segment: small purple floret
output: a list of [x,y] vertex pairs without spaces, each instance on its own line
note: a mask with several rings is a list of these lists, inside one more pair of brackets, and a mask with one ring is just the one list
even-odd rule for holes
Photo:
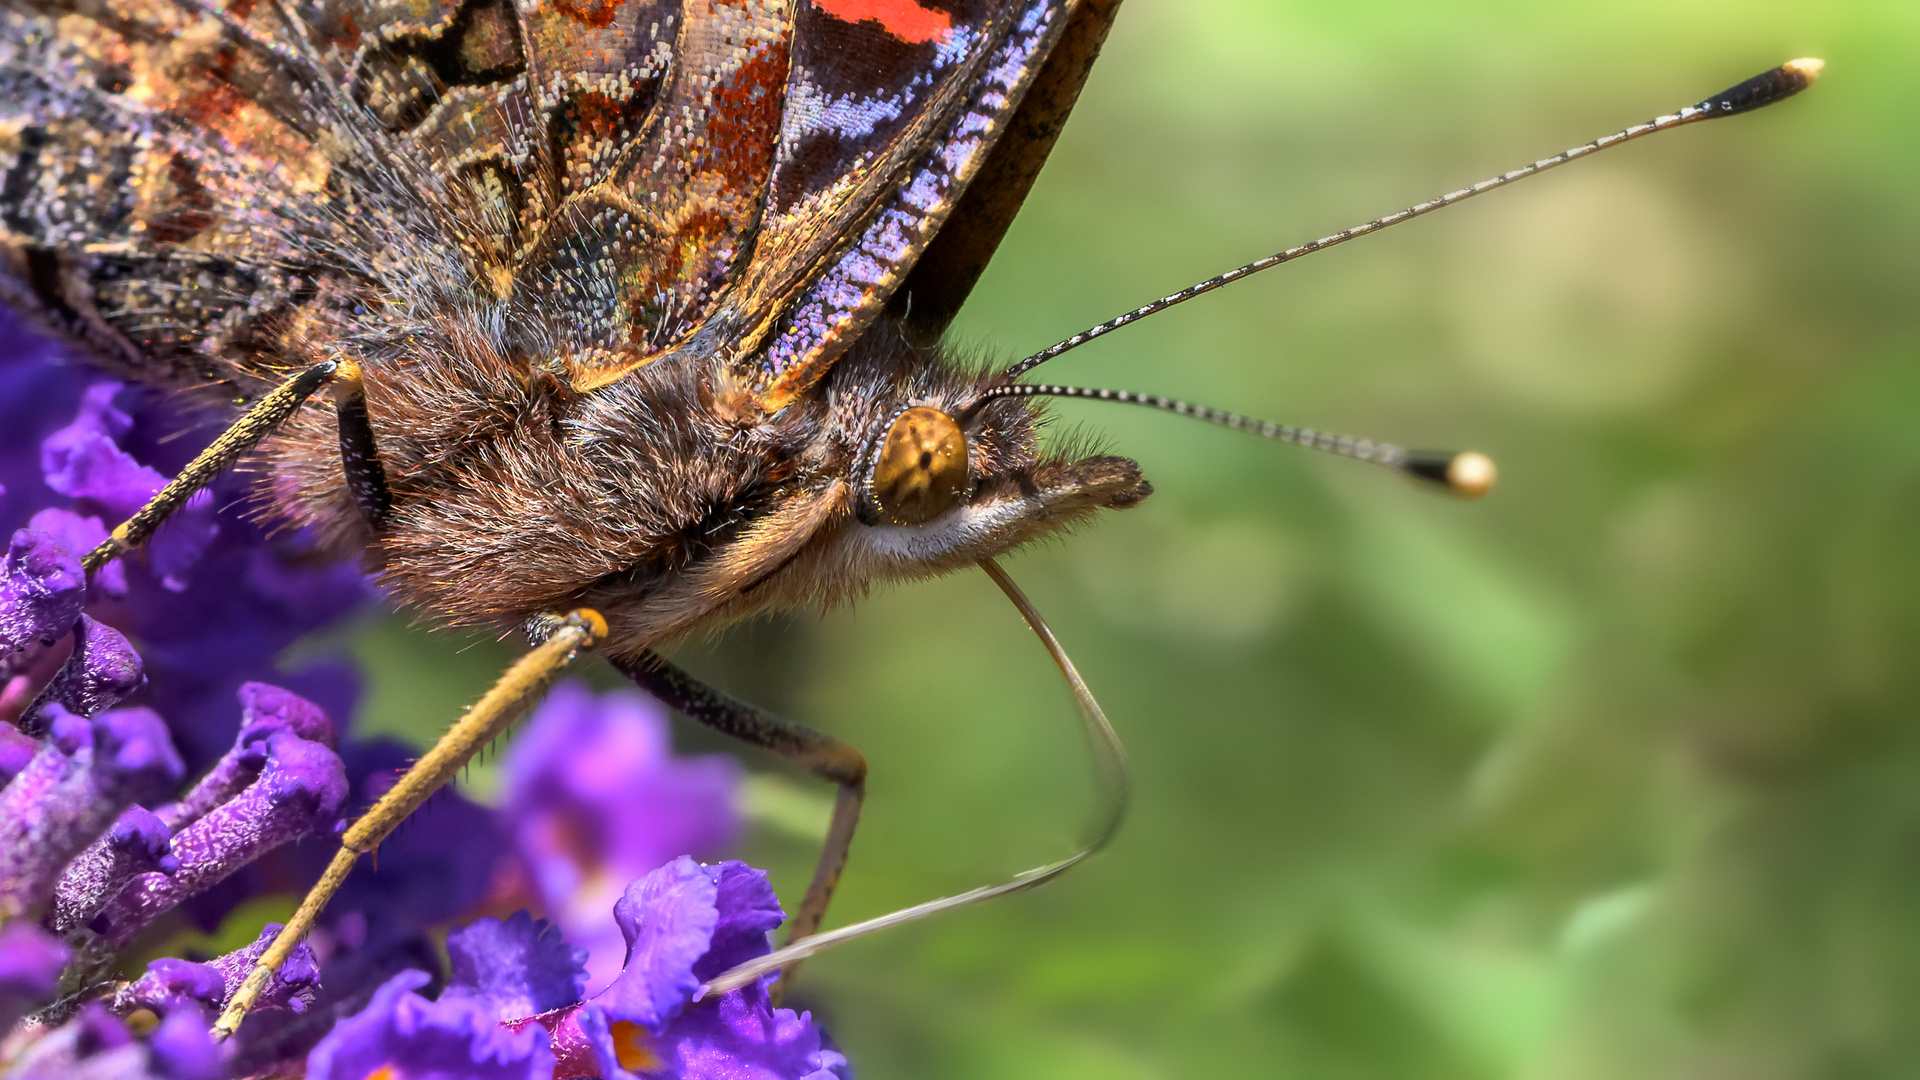
[[78,557],[55,538],[42,532],[22,528],[12,535],[4,566],[0,566],[0,654],[15,652],[34,642],[50,643],[69,633],[79,618],[85,591],[85,578]]
[[[150,962],[144,974],[118,990],[111,1003],[115,1012],[122,1015],[142,1007],[163,1014],[186,1005],[216,1011],[224,1007],[283,927],[276,922],[265,927],[254,943],[203,964],[172,958],[163,958]],[[277,1010],[304,1013],[316,1002],[320,986],[319,970],[309,947],[303,942],[291,952],[254,1003],[253,1011],[262,1013]]]
[[15,922],[0,930],[0,1032],[10,1027],[14,1021],[52,1000],[57,989],[59,976],[69,957],[66,946],[37,927],[25,922]]
[[[785,921],[784,911],[765,874],[741,862],[731,860],[703,868],[715,879],[718,919],[708,950],[693,967],[693,975],[704,983],[749,960],[765,955],[769,950],[769,935]],[[778,974],[768,974],[763,984],[770,987]]]
[[446,944],[451,963],[451,979],[443,998],[467,996],[481,1003],[498,1021],[523,1018],[569,1006],[580,1001],[585,980],[585,950],[567,943],[558,928],[544,920],[534,920],[524,909],[504,921],[487,917],[449,933]]
[[506,785],[504,817],[512,823],[515,848],[526,865],[548,913],[572,941],[589,949],[589,988],[605,987],[622,966],[623,942],[605,914],[619,899],[621,886],[682,855],[716,854],[730,846],[740,830],[737,796],[742,774],[737,761],[719,755],[687,759],[672,754],[668,720],[660,706],[632,690],[597,694],[577,680],[565,680],[553,688],[503,762]]
[[770,950],[766,932],[784,917],[762,873],[736,861],[704,866],[684,857],[629,885],[615,916],[630,946],[626,967],[607,990],[581,1006],[537,1017],[537,1023],[551,1032],[561,1057],[556,1077],[565,1080],[593,1076],[611,1080],[630,1080],[633,1074],[619,1064],[622,1057],[649,1061],[648,1074],[687,1079],[716,1077],[774,1080],[845,1080],[847,1062],[805,1013],[773,1007],[764,981],[699,1001],[691,1000],[706,977]]
[[65,934],[85,925],[136,875],[151,872],[171,874],[177,871],[179,862],[171,853],[170,831],[156,815],[136,804],[122,813],[116,822],[68,865],[57,884],[53,905],[45,924],[56,933]]
[[696,993],[702,981],[693,974],[694,965],[708,950],[718,923],[717,886],[707,869],[689,857],[682,857],[631,884],[614,909],[615,920],[627,942],[627,963],[621,974],[594,1001],[617,1019],[637,1023],[657,1033]]
[[39,742],[12,725],[0,721],[0,788],[4,788],[14,777],[23,771],[39,750]]
[[113,403],[123,386],[108,381],[89,386],[74,421],[46,437],[41,446],[41,468],[48,487],[69,498],[89,500],[119,521],[132,515],[165,485],[167,479],[151,468],[140,464],[118,446],[117,440],[131,428],[131,417]]
[[[131,418],[113,402],[122,387],[113,383],[98,383],[88,389],[74,422],[48,436],[41,445],[41,463],[46,484],[58,493],[99,507],[116,522],[130,517],[167,484],[167,477],[137,461],[116,442],[131,428]],[[186,587],[185,573],[198,560],[218,531],[210,492],[201,491],[188,500],[149,541],[146,553],[149,564],[167,588],[177,591]]]
[[[109,538],[108,528],[99,517],[82,516],[64,508],[50,507],[37,511],[28,522],[28,528],[50,534],[76,556],[84,556]],[[94,573],[90,583],[89,598],[125,596],[127,589],[126,566],[117,559],[109,562]]]
[[137,1009],[146,1008],[163,1015],[187,1005],[197,1005],[217,1009],[224,1005],[226,998],[226,982],[223,973],[212,965],[173,958],[162,958],[149,962],[146,971],[118,991],[112,1001],[112,1009],[122,1016]]
[[88,716],[112,707],[140,688],[145,682],[142,661],[126,638],[118,631],[83,614],[72,654],[40,695],[38,703],[58,703],[76,714]]
[[158,808],[157,813],[176,833],[252,785],[268,757],[268,738],[277,732],[289,731],[302,738],[331,747],[335,745],[335,729],[324,710],[296,694],[264,683],[248,682],[239,687],[238,695],[242,708],[242,725],[233,745],[181,800]]
[[[270,979],[253,1006],[255,1011],[283,1009],[296,1013],[305,1013],[316,1000],[320,986],[319,968],[308,945],[303,941],[291,951]],[[283,928],[280,923],[268,923],[252,944],[217,958],[208,965],[220,973],[225,982],[221,1004],[238,989]]]
[[555,1062],[547,1032],[534,1024],[517,1031],[500,1026],[485,1007],[471,998],[453,997],[431,1002],[412,991],[430,981],[424,972],[405,970],[380,987],[364,1011],[340,1021],[308,1056],[308,1080],[363,1080],[377,1070],[388,1069],[397,1077],[432,1077],[436,1080],[550,1080]]
[[185,770],[159,717],[145,708],[106,712],[89,723],[56,705],[47,708],[51,732],[48,744],[0,794],[0,920],[13,918],[52,898],[60,872],[134,802],[174,789]]
[[160,1080],[220,1080],[227,1072],[221,1048],[213,1042],[210,1033],[210,1018],[196,1008],[180,1008],[166,1013],[149,1038],[149,1059],[153,1075]]
[[304,739],[338,749],[337,734],[331,719],[321,707],[290,691],[263,682],[246,682],[236,692],[242,708],[243,739],[246,731],[288,730]]
[[329,747],[278,731],[267,738],[268,757],[255,781],[240,793],[173,835],[173,850],[181,865],[173,877],[152,873],[136,877],[90,925],[115,945],[124,944],[141,926],[277,846],[305,836],[330,833],[336,827],[348,788],[340,758]]

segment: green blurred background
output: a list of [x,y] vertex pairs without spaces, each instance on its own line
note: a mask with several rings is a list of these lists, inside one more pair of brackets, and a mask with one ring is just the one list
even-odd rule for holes
[[[1111,852],[1049,889],[853,945],[809,964],[800,997],[824,1016],[866,1079],[967,1077],[1908,1077],[1920,1075],[1920,424],[1920,4],[1663,1],[1589,4],[1130,0],[1048,169],[956,329],[959,339],[1010,359],[1186,283],[1692,101],[1792,56],[1830,61],[1816,91],[1777,109],[1661,136],[1227,290],[1085,348],[1047,368],[1048,379],[1167,393],[1277,419],[1423,446],[1484,448],[1502,464],[1502,487],[1481,504],[1458,503],[1382,472],[1143,410],[1070,402],[1058,412],[1145,466],[1155,498],[1006,564],[1050,618],[1129,745],[1138,777],[1133,815]],[[748,627],[679,655],[721,685],[851,740],[872,762],[871,800],[834,918],[847,921],[992,880],[1068,851],[1089,806],[1088,767],[1064,689],[1004,598],[979,574],[880,593],[860,608]],[[499,649],[388,622],[358,638],[372,686],[361,729],[430,735],[492,677]],[[752,858],[797,897],[829,793],[756,754]],[[718,745],[683,725],[683,748]]]

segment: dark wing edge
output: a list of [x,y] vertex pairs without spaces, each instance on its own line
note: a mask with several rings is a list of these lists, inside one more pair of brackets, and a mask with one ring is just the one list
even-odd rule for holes
[[936,341],[958,314],[1026,199],[1075,105],[1110,30],[1122,0],[1084,0],[1071,11],[1067,26],[1000,138],[957,203],[945,227],[939,231],[889,302],[889,313],[898,318],[909,338],[924,344]]
[[1007,36],[996,43],[945,128],[918,154],[918,163],[864,218],[859,231],[837,243],[823,272],[808,275],[806,288],[746,338],[732,362],[733,383],[715,394],[723,409],[743,418],[776,414],[809,393],[858,337],[877,320],[938,232],[949,221],[959,199],[981,170],[1083,0],[1024,0]]

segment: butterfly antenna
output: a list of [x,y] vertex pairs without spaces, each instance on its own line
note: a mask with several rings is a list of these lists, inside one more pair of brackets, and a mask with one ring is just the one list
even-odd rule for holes
[[1190,417],[1275,440],[1363,462],[1389,467],[1467,498],[1478,498],[1492,489],[1498,474],[1492,459],[1476,451],[1410,451],[1394,444],[1268,421],[1166,397],[1120,390],[1041,384],[1016,384],[993,387],[982,394],[970,408],[968,413],[998,398],[1061,397],[1133,404]]
[[1757,109],[1793,96],[1813,83],[1825,65],[1821,59],[1805,58],[1788,62],[1695,104],[1452,192],[1322,238],[1255,261],[1183,289],[1079,333],[1017,362],[1002,375],[1002,381],[1008,383],[1034,368],[1103,335],[1251,275],[1441,209],[1623,143],[1675,127]]
[[1098,772],[1099,808],[1091,838],[1071,856],[1017,875],[1008,881],[931,901],[805,938],[727,970],[702,986],[700,996],[727,992],[824,950],[879,931],[948,911],[1031,889],[1058,878],[1105,847],[1118,832],[1130,800],[1131,780],[1124,748],[1094,696],[1042,616],[1010,577],[990,558],[979,564],[1020,612],[1066,680],[1078,704]]

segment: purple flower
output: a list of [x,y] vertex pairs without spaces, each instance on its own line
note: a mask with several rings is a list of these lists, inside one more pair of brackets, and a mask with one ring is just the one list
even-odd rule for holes
[[624,884],[683,854],[706,855],[725,850],[740,832],[736,805],[742,769],[731,757],[674,758],[667,723],[661,707],[634,691],[616,691],[598,696],[577,679],[556,684],[505,758],[506,795],[502,812],[511,823],[514,842],[546,911],[575,943],[587,946],[589,987],[605,986],[621,968],[624,944],[605,914],[620,897]]
[[515,1031],[501,1025],[482,1001],[455,995],[431,1002],[412,991],[430,981],[424,972],[406,970],[379,987],[365,1010],[336,1024],[332,1032],[315,1047],[307,1061],[309,1080],[394,1080],[431,1077],[435,1080],[546,1080],[553,1075],[554,1058],[546,1031],[534,1026]]
[[178,870],[179,863],[171,851],[171,834],[166,824],[151,812],[137,805],[129,807],[112,826],[69,864],[57,883],[53,905],[45,921],[48,928],[64,935],[86,924],[136,875],[152,872],[170,876]]
[[[51,536],[77,558],[97,547],[109,537],[109,529],[99,517],[86,517],[58,507],[49,507],[34,514],[28,523],[28,528]],[[96,572],[89,585],[88,601],[124,596],[127,588],[126,570],[122,562],[114,560]]]
[[[521,913],[506,921],[484,919],[448,937],[454,979],[437,1002],[411,992],[428,981],[421,972],[404,973],[383,986],[365,1012],[336,1026],[308,1058],[312,1080],[361,1080],[411,1075],[425,1062],[438,1061],[437,1075],[466,1078],[531,1075],[556,1080],[630,1080],[638,1072],[660,1080],[848,1080],[847,1062],[806,1013],[772,1007],[767,980],[703,1000],[693,1000],[703,982],[740,962],[769,952],[767,936],[785,917],[763,873],[736,861],[707,866],[683,856],[630,884],[613,914],[627,944],[627,962],[610,987],[581,1003],[581,956],[545,923]],[[501,1042],[501,1032],[534,1041]]]
[[52,998],[57,988],[59,974],[69,958],[68,948],[38,928],[23,922],[17,922],[0,929],[0,1027],[10,1026],[13,1022]]
[[[243,682],[267,679],[314,698],[338,715],[347,715],[357,691],[356,675],[344,664],[328,662],[291,674],[278,669],[278,658],[294,641],[366,606],[376,594],[350,563],[315,567],[298,534],[270,539],[249,518],[248,477],[224,478],[160,529],[139,557],[111,562],[85,590],[90,615],[129,637],[144,659],[148,684],[141,701],[169,719],[175,742],[190,770],[198,774],[230,743],[235,730],[230,697]],[[30,516],[48,551],[61,549],[74,558],[91,549],[220,429],[182,408],[178,396],[97,380],[66,366],[0,311],[0,381],[7,398],[0,405],[1,526],[19,526]],[[26,658],[17,658],[0,676],[24,686],[0,685],[0,719],[18,715],[20,695],[31,701],[51,670],[24,680]],[[64,637],[73,620],[59,609],[24,627],[0,624],[0,654],[15,637]],[[12,615],[39,614],[39,609],[16,609]]]
[[17,652],[34,643],[50,643],[70,632],[80,615],[86,584],[78,556],[49,534],[23,529],[13,533],[0,578],[0,654]]
[[92,923],[92,928],[119,946],[155,917],[283,843],[306,836],[330,834],[344,824],[339,817],[347,790],[343,764],[331,749],[285,730],[267,736],[267,756],[257,779],[238,794],[175,834],[172,843],[180,867],[172,876],[153,872],[135,877]]
[[208,1018],[196,1009],[181,1009],[162,1018],[145,1039],[138,1038],[127,1025],[97,1002],[84,1006],[73,1019],[27,1045],[11,1066],[8,1080],[217,1080],[227,1073],[220,1052],[207,1033]]
[[[203,964],[167,957],[150,962],[145,973],[115,992],[113,1010],[122,1015],[142,1007],[162,1014],[188,1004],[216,1011],[224,1006],[283,927],[276,923],[267,925],[254,943]],[[289,1011],[302,1014],[314,1005],[321,981],[311,949],[304,943],[296,947],[271,978],[254,1007],[255,1012]]]
[[[580,1007],[534,1018],[553,1033],[563,1063],[556,1080],[594,1075],[621,1080],[639,1072],[682,1080],[831,1080],[850,1076],[847,1062],[805,1012],[773,1007],[768,993],[771,977],[725,994],[694,1001],[701,984],[735,965],[769,951],[768,932],[783,921],[784,914],[763,873],[736,861],[704,866],[685,856],[630,884],[614,914],[629,947],[625,967],[610,987]],[[576,1046],[591,1051],[587,1062]]]
[[105,713],[90,722],[51,705],[51,739],[0,794],[0,920],[16,917],[52,898],[60,873],[133,802],[166,792],[179,783],[184,769],[161,719],[146,709],[136,709]]
[[141,659],[124,636],[114,629],[83,614],[75,631],[72,653],[36,699],[36,709],[50,703],[56,703],[77,714],[90,715],[117,704],[139,689],[145,682]]
[[336,734],[329,716],[316,705],[281,688],[262,683],[250,682],[242,684],[237,694],[241,705],[241,728],[232,748],[209,770],[181,800],[159,808],[158,814],[173,832],[185,828],[251,785],[260,773],[269,755],[268,737],[278,732],[289,732],[302,739],[331,747],[336,746]]
[[586,951],[566,942],[558,928],[544,920],[534,920],[524,909],[505,921],[486,918],[449,933],[446,944],[451,963],[450,985],[442,998],[465,997],[481,1001],[498,1021],[523,1018],[563,1008],[581,1001]]
[[[46,927],[75,935],[87,963],[102,959],[82,925],[105,933],[104,943],[117,946],[154,914],[210,885],[286,838],[334,826],[345,789],[342,765],[330,748],[300,735],[332,736],[331,724],[315,706],[271,686],[254,686],[241,696],[250,719],[242,748],[259,749],[252,770],[237,784],[197,786],[199,815],[178,828],[128,800],[177,790],[182,770],[158,717],[144,709],[113,711],[88,720],[50,705],[50,734],[0,795],[0,898],[13,921],[0,938],[0,1011],[7,1022],[50,1002],[67,949],[19,917],[51,897]],[[269,925],[254,944],[205,964],[162,958],[113,999],[119,1012],[148,1008],[165,1018],[143,1043],[89,1010],[33,1039],[18,1075],[156,1076],[173,1080],[210,1080],[224,1068],[206,1040],[207,1010],[223,1005],[279,930]],[[283,964],[261,998],[258,1012],[306,1013],[317,997],[317,966],[303,945]]]
[[606,1017],[608,1034],[598,1045],[599,1061],[609,1080],[630,1069],[621,1054],[644,1049],[667,1075],[695,1080],[801,1078],[821,1080],[847,1075],[845,1058],[830,1046],[807,1014],[772,1007],[768,992],[773,977],[714,998],[692,1001],[700,984],[737,964],[769,952],[768,933],[784,920],[784,913],[763,873],[735,860],[705,867],[683,857],[629,887],[615,914],[631,950],[621,977],[592,1003]]
[[[736,863],[704,868],[683,855],[718,852],[738,834],[739,767],[728,758],[674,759],[661,710],[633,692],[596,696],[577,683],[558,687],[509,757],[505,808],[495,812],[448,792],[355,870],[308,945],[293,951],[234,1040],[216,1048],[206,1028],[279,929],[208,963],[161,957],[103,1001],[53,1004],[62,972],[89,980],[146,926],[175,906],[205,926],[257,891],[297,884],[334,845],[275,852],[299,837],[332,837],[346,815],[384,792],[412,752],[395,744],[339,742],[328,712],[345,720],[358,690],[352,667],[331,661],[288,674],[277,665],[293,642],[363,609],[378,596],[354,565],[316,566],[298,534],[268,538],[248,516],[247,477],[226,477],[165,525],[138,557],[114,561],[88,581],[78,563],[218,430],[153,390],[91,380],[24,336],[0,313],[0,525],[17,529],[0,572],[0,1027],[40,1010],[48,1025],[2,1032],[13,1078],[201,1080],[286,1073],[304,1057],[316,1079],[626,1077],[639,1068],[664,1076],[827,1080],[845,1063],[805,1014],[771,1008],[764,982],[704,1002],[691,1000],[704,979],[760,951],[783,916],[762,876]],[[557,925],[527,916],[479,920],[447,936],[452,980],[437,1001],[421,995],[441,961],[431,930],[475,906],[501,904],[514,887],[530,888]]]
[[[41,445],[41,460],[47,486],[86,505],[97,507],[115,522],[127,519],[166,485],[167,477],[137,461],[118,444],[133,426],[133,418],[115,403],[123,388],[118,383],[102,382],[92,385],[83,397],[79,413],[69,425],[48,436]],[[201,491],[163,525],[146,546],[148,561],[168,589],[176,591],[186,588],[187,575],[219,531],[211,491]]]
[[151,961],[143,974],[117,991],[113,1000],[113,1010],[121,1016],[143,1007],[159,1014],[192,1002],[218,1009],[227,998],[226,980],[222,971],[212,965],[168,957]]
[[[254,1007],[259,1011],[287,1010],[296,1013],[303,1013],[313,1005],[320,980],[316,963],[309,947],[303,943],[294,949],[271,977]],[[265,925],[253,943],[215,959],[208,964],[222,975],[225,990],[221,1004],[237,990],[282,929],[282,924],[272,923]]]

